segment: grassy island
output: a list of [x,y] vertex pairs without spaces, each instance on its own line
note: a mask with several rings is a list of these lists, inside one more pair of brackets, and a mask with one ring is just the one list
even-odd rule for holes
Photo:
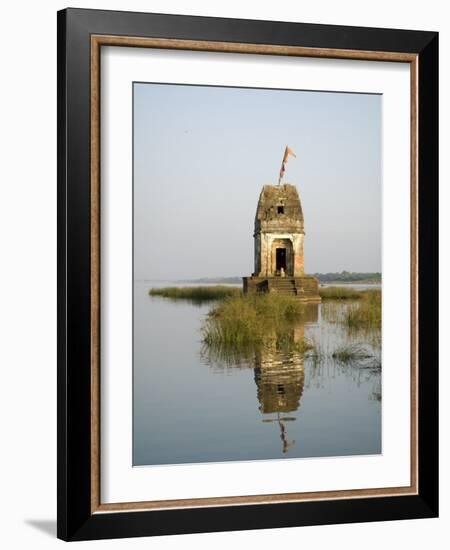
[[365,291],[361,290],[354,289],[349,287],[330,286],[332,287],[319,287],[319,294],[323,301],[330,300],[360,300],[364,295]]
[[206,345],[214,347],[230,347],[241,349],[256,348],[276,342],[278,347],[288,350],[298,349],[303,352],[311,346],[302,338],[295,338],[293,332],[296,322],[300,321],[304,314],[305,306],[294,297],[272,294],[249,294],[230,297],[217,304],[209,313],[202,328],[203,341]]
[[173,287],[155,288],[150,289],[149,294],[151,296],[158,296],[174,300],[185,300],[200,303],[213,301],[235,296],[239,296],[241,293],[241,289],[236,287],[221,285],[215,285],[212,286]]

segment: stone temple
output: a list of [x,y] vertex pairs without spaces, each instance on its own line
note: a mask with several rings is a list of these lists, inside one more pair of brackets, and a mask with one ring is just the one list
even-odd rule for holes
[[260,195],[255,218],[254,235],[254,272],[251,277],[243,277],[243,292],[274,292],[295,296],[303,301],[317,303],[321,301],[318,290],[318,281],[314,276],[304,275],[304,220],[300,197],[295,186],[287,183],[282,185],[264,185]]

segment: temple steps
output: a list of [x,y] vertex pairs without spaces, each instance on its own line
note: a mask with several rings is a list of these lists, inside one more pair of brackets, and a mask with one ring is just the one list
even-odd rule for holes
[[278,294],[282,294],[288,296],[296,296],[302,291],[297,286],[295,280],[288,277],[277,277],[272,279],[271,279],[269,288],[271,292],[275,292]]
[[276,278],[272,280],[271,279],[270,290],[279,294],[288,295],[292,295],[296,296],[299,292],[296,285],[295,279],[287,278]]
[[271,292],[283,295],[294,296],[305,302],[320,303],[321,300],[318,289],[318,282],[316,278],[312,276],[305,275],[298,277],[261,277],[255,276],[243,278],[243,286],[244,292]]

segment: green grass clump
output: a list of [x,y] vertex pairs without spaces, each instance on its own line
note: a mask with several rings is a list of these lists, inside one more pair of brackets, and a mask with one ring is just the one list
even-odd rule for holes
[[345,345],[338,348],[333,352],[332,357],[340,362],[345,363],[356,360],[366,359],[372,357],[372,355],[368,353],[367,349],[363,345],[359,344],[351,344],[349,345]]
[[381,290],[366,290],[361,300],[353,307],[349,308],[344,317],[345,324],[350,328],[381,328],[382,313]]
[[220,285],[214,286],[203,286],[181,287],[174,287],[154,288],[150,289],[149,294],[151,296],[158,296],[174,300],[185,300],[197,303],[207,302],[217,300],[222,300],[228,297],[235,296],[239,296],[241,292],[240,288]]
[[237,349],[256,348],[275,342],[280,349],[308,349],[306,341],[296,342],[293,333],[293,327],[296,321],[300,320],[304,314],[305,309],[303,304],[293,297],[267,293],[268,294],[250,294],[230,297],[215,306],[210,312],[206,319],[202,328],[203,341],[207,346]]
[[324,300],[357,300],[361,299],[364,295],[364,291],[358,290],[351,288],[332,286],[334,287],[323,287],[319,288],[319,293],[323,301]]

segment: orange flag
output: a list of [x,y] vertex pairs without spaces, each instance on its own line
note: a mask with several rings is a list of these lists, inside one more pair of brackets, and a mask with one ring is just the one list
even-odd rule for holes
[[290,155],[296,158],[296,155],[293,150],[286,146],[286,147],[283,159],[283,164],[286,163],[287,163],[288,159],[289,154]]
[[284,154],[280,171],[279,180],[279,184],[285,172],[285,166],[288,160],[288,156],[290,155],[296,158],[296,155],[293,150],[286,146]]

